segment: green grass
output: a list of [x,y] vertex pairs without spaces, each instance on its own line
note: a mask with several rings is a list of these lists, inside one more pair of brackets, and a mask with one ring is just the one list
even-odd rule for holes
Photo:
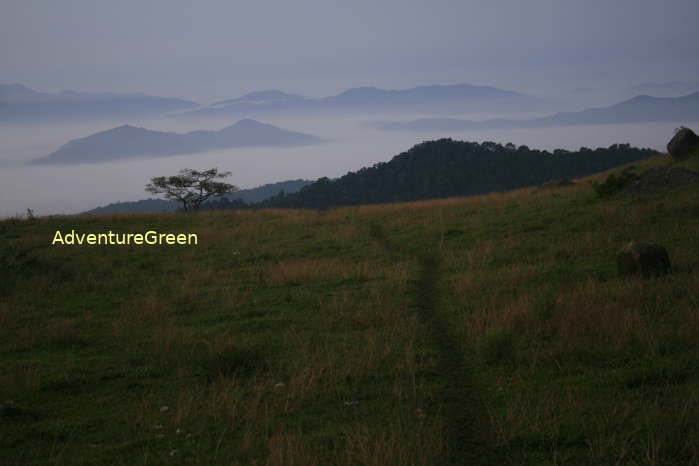
[[[2,464],[399,464],[690,464],[699,462],[699,212],[695,185],[636,199],[598,199],[587,180],[556,190],[528,189],[477,197],[314,211],[234,211],[182,214],[53,217],[0,222],[0,355],[0,401],[9,400],[32,414],[0,417],[0,456]],[[50,246],[55,230],[85,232],[190,232],[199,234],[198,246]],[[632,238],[666,245],[676,273],[651,280],[616,277],[615,252]],[[637,165],[640,170],[670,162],[665,155]],[[699,170],[697,157],[681,164]]]

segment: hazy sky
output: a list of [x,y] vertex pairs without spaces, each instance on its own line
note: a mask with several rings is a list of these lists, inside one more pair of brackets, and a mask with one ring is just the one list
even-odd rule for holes
[[238,0],[2,0],[0,11],[0,83],[21,82],[41,90],[139,91],[206,101],[234,97],[246,91],[274,88],[320,97],[360,84],[396,88],[432,83],[474,83],[542,93],[548,90],[568,91],[577,87],[627,86],[649,81],[696,81],[699,74],[699,0],[433,0],[427,1],[405,0],[296,0],[292,1]]

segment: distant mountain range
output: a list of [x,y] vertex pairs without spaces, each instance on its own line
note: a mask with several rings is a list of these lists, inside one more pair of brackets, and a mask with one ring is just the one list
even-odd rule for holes
[[265,90],[246,94],[242,97],[215,102],[208,107],[215,108],[223,108],[235,105],[243,106],[248,105],[252,107],[263,105],[271,105],[292,102],[299,102],[307,100],[309,99],[299,95],[286,93],[276,90]]
[[46,93],[33,90],[21,84],[0,85],[0,124],[19,123],[40,123],[57,121],[102,118],[150,117],[199,107],[197,103],[182,99],[158,97],[141,94],[91,93],[67,91],[56,93]]
[[536,98],[515,92],[488,86],[478,86],[466,84],[423,86],[400,90],[387,90],[374,87],[365,87],[353,88],[336,95],[322,98],[310,98],[274,90],[255,92],[238,98],[217,102],[211,105],[181,113],[182,117],[204,116],[209,117],[220,116],[252,115],[273,113],[316,114],[334,113],[345,114],[370,113],[434,113],[451,114],[529,111],[540,110],[547,106],[544,102]]
[[135,157],[155,157],[202,152],[215,149],[268,146],[287,147],[307,145],[324,142],[315,136],[282,129],[250,119],[244,119],[219,131],[195,131],[184,134],[169,132],[154,131],[143,128],[126,125],[93,134],[87,137],[70,141],[54,152],[42,158],[32,161],[33,164],[65,164],[106,162]]
[[[84,212],[86,214],[136,213],[146,213],[169,212],[175,211],[182,206],[179,202],[160,199],[147,199],[138,201],[126,202],[119,202],[100,207]],[[265,200],[282,192],[287,193],[293,193],[312,182],[308,180],[297,179],[268,184],[250,189],[242,190],[226,195],[225,198],[231,201],[240,200],[249,204],[260,202]],[[211,200],[216,201],[221,198]]]
[[669,82],[647,82],[632,86],[628,90],[632,95],[647,94],[659,97],[672,97],[685,95],[699,91],[699,82],[692,83],[681,81],[671,81]]
[[[419,86],[400,90],[390,90],[373,87],[352,88],[333,96],[314,98],[272,90],[257,91],[232,99],[222,100],[206,105],[186,100],[153,96],[144,94],[94,93],[64,91],[57,93],[39,92],[21,84],[0,85],[0,124],[20,124],[105,119],[145,118],[165,116],[179,118],[245,118],[258,115],[278,115],[297,116],[320,115],[425,114],[445,116],[471,114],[511,114],[523,112],[540,112],[553,109],[552,104],[536,97],[494,87],[465,84]],[[560,113],[546,117],[526,120],[502,119],[485,121],[459,120],[452,122],[450,118],[424,119],[414,122],[384,125],[384,129],[424,131],[440,128],[499,128],[555,126],[565,124],[586,124],[655,121],[681,121],[688,115],[696,118],[694,97],[699,84],[679,82],[647,83],[634,86],[625,91],[643,94],[610,107],[593,108],[577,112]],[[669,97],[685,91],[695,93],[679,97]],[[646,93],[666,97],[649,97]]]
[[403,122],[377,122],[372,125],[382,130],[393,131],[457,131],[491,129],[535,128],[578,125],[609,124],[657,122],[678,122],[699,121],[699,91],[682,97],[653,97],[645,95],[638,96],[612,106],[599,108],[592,108],[576,112],[564,112],[545,117],[522,120],[510,119],[496,119],[480,121],[446,118],[426,118]]
[[333,96],[314,98],[272,90],[257,91],[235,98],[203,105],[187,100],[151,96],[144,94],[91,93],[67,91],[56,93],[39,92],[21,84],[0,84],[0,124],[23,124],[82,120],[100,118],[139,118],[169,116],[186,118],[199,117],[245,117],[274,114],[301,115],[396,113],[426,114],[509,113],[539,111],[551,107],[542,100],[516,92],[491,87],[466,84],[421,86],[402,90],[389,90],[372,87],[352,88]]

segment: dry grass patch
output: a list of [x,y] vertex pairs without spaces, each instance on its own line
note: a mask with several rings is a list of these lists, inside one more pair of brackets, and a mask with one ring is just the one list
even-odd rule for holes
[[[352,208],[359,216],[370,215],[382,215],[394,213],[400,213],[409,216],[411,211],[435,210],[437,209],[457,207],[460,208],[474,208],[485,207],[492,208],[500,204],[514,200],[535,198],[544,196],[534,187],[527,187],[510,191],[460,197],[441,198],[406,202],[364,205]],[[549,192],[546,196],[550,196]]]
[[0,373],[0,403],[8,400],[16,400],[38,391],[41,387],[43,377],[40,363],[35,361],[13,361],[13,363],[6,365]]
[[638,306],[642,304],[638,299],[638,290],[636,286],[615,287],[611,289],[606,285],[591,281],[587,281],[561,294],[556,302],[558,310],[546,324],[546,329],[555,336],[555,341],[560,350],[565,351],[593,348],[604,348],[618,350],[649,335],[649,322],[643,317]]
[[166,302],[154,292],[151,292],[135,299],[130,303],[124,304],[115,318],[111,320],[111,327],[114,335],[120,338],[130,340],[132,335],[141,333],[143,329],[151,327],[157,323],[171,322],[172,318],[172,308],[169,302]]
[[293,348],[293,356],[287,360],[276,375],[277,383],[282,383],[279,393],[283,400],[282,404],[284,412],[292,412],[333,390],[352,373],[357,373],[358,365],[365,365],[364,361],[358,364],[359,355],[354,351],[348,354],[347,348],[335,341],[321,338],[314,338],[294,332],[288,332],[283,335],[284,347]]
[[469,271],[457,274],[450,277],[450,283],[456,296],[464,297],[468,298],[470,294],[477,291],[479,283],[478,273],[474,271]]
[[266,280],[268,284],[280,286],[281,285],[299,285],[304,283],[322,281],[342,279],[357,278],[362,277],[368,268],[365,265],[339,259],[331,258],[323,258],[309,259],[301,258],[299,259],[291,259],[277,263],[268,267],[266,273]]
[[[261,221],[268,224],[278,222],[287,225],[311,225],[317,223],[319,217],[325,213],[314,210],[294,209],[264,209],[257,212]],[[271,218],[276,222],[269,222]]]
[[0,303],[0,332],[4,332],[21,326],[29,321],[36,320],[39,318],[40,311],[34,307],[26,304],[22,304],[15,301],[6,301],[2,300]]
[[268,466],[313,466],[321,464],[317,458],[327,457],[328,452],[324,451],[320,452],[316,449],[311,448],[301,432],[279,432],[271,435],[267,440],[267,458],[264,464]]
[[86,313],[81,318],[59,318],[49,319],[41,331],[38,338],[47,343],[57,345],[64,345],[68,346],[73,345],[80,344],[84,342],[83,336],[89,332],[89,327],[91,319],[91,315]]
[[591,456],[599,461],[610,460],[617,464],[640,464],[655,465],[678,464],[696,464],[699,460],[699,432],[696,428],[696,420],[699,415],[699,397],[691,392],[682,395],[669,391],[641,398],[631,397],[621,399],[608,411],[600,414],[599,422],[594,425],[590,444]]
[[210,249],[214,249],[220,253],[222,248],[230,249],[231,252],[237,251],[237,246],[236,239],[233,234],[240,231],[241,226],[236,226],[229,229],[214,225],[210,225],[205,227],[198,226],[185,233],[195,233],[197,236],[197,244],[191,246],[197,249],[201,248]]
[[467,264],[464,269],[478,273],[487,266],[493,255],[498,249],[499,243],[494,240],[483,240],[465,250],[449,251],[445,254],[449,262],[457,264]]
[[508,400],[504,410],[490,411],[491,423],[497,444],[501,447],[505,447],[524,438],[556,437],[569,414],[580,409],[581,401],[579,395],[566,386],[556,387],[541,391],[518,372],[511,376],[503,377],[498,381],[498,392],[505,392]]
[[227,424],[242,422],[243,418],[251,418],[247,413],[251,409],[257,410],[246,397],[246,384],[237,378],[220,377],[211,383],[205,384],[185,384],[179,390],[170,421],[172,427],[192,425],[202,418],[210,419]]
[[370,466],[407,465],[427,465],[445,464],[447,448],[444,426],[431,417],[418,410],[414,412],[411,418],[406,419],[396,412],[387,423],[385,430],[374,433],[361,424],[348,429],[344,433],[345,446],[339,452],[338,464],[345,465],[351,465],[358,464]]
[[599,349],[619,350],[639,343],[651,355],[657,354],[659,348],[672,341],[690,344],[697,335],[696,308],[689,302],[674,305],[670,309],[666,304],[678,294],[685,295],[693,288],[685,281],[668,277],[649,281],[632,279],[601,283],[589,280],[562,292],[557,301],[557,312],[545,325],[545,330],[555,337],[555,345],[564,352],[579,349]]
[[474,310],[473,312],[465,313],[463,317],[463,325],[466,335],[473,338],[479,338],[493,333],[502,331],[513,332],[522,332],[529,328],[534,321],[532,312],[533,304],[529,294],[522,294],[516,299],[505,303],[488,306]]
[[226,279],[231,277],[230,273],[222,272],[218,272],[211,267],[200,266],[195,264],[191,264],[187,267],[180,270],[181,280],[179,283],[182,292],[186,292],[188,290],[196,290],[214,284],[214,283],[219,284]]
[[171,306],[160,298],[154,294],[149,294],[134,306],[130,307],[128,313],[130,318],[134,321],[156,321],[161,320],[171,313]]
[[10,340],[11,344],[7,349],[15,351],[26,350],[36,347],[55,346],[68,347],[86,344],[85,334],[89,332],[91,317],[87,314],[81,317],[75,318],[58,317],[41,320],[32,319],[26,320],[14,329],[14,337]]

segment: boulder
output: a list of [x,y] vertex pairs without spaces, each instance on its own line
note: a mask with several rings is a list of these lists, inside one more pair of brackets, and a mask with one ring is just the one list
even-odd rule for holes
[[695,150],[699,149],[699,137],[691,129],[684,127],[680,127],[667,145],[668,153],[676,160],[681,160],[685,159]]
[[639,274],[646,278],[653,276],[662,276],[672,271],[668,253],[662,245],[643,243],[632,241],[617,252],[617,269],[620,276],[628,275]]

